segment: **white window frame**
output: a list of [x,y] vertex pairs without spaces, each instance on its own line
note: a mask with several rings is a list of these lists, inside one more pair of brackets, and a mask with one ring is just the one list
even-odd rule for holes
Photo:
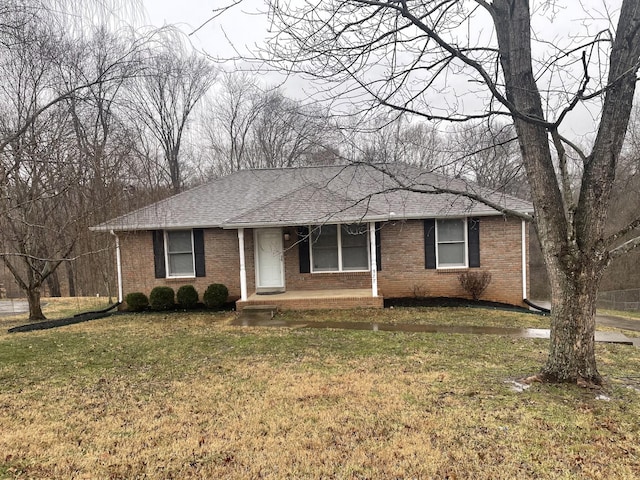
[[[444,270],[449,269],[459,269],[468,268],[469,262],[468,230],[468,221],[467,217],[455,217],[449,218],[436,219],[435,223],[436,227],[435,249],[436,261],[436,268]],[[447,241],[439,242],[439,221],[448,221],[450,220],[463,220],[464,255],[464,264],[451,265],[451,264],[440,265],[439,250],[440,243],[445,244],[458,244],[462,242],[458,241]]]
[[[164,230],[164,242],[165,264],[166,278],[196,278],[195,259],[195,251],[193,229],[177,229],[175,230]],[[180,275],[172,274],[170,267],[170,263],[169,259],[171,254],[184,254],[188,252],[169,252],[169,233],[189,232],[191,240],[191,249],[190,253],[192,258],[192,274],[184,275],[185,274]]]
[[367,269],[343,269],[342,250],[342,227],[345,225],[353,225],[351,224],[330,224],[337,226],[338,270],[314,270],[313,251],[313,233],[323,226],[321,225],[313,225],[309,226],[310,237],[309,246],[310,270],[311,274],[338,273],[345,273],[366,272],[370,271],[371,256],[370,247],[369,249],[370,241],[368,224],[364,223],[360,224],[367,227],[365,232],[366,238],[365,249],[367,253]]

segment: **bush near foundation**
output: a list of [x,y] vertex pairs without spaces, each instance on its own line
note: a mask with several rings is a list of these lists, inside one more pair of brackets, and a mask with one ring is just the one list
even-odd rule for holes
[[182,285],[178,290],[176,296],[177,302],[181,308],[190,309],[195,308],[198,302],[199,298],[198,293],[193,285]]
[[203,296],[203,301],[205,305],[209,308],[221,308],[226,302],[228,298],[228,288],[222,284],[216,283],[208,286]]
[[149,304],[149,299],[144,293],[140,292],[133,292],[126,295],[125,299],[127,306],[127,310],[137,312],[145,310]]
[[463,289],[472,297],[474,301],[477,301],[490,283],[492,278],[490,272],[484,271],[472,271],[463,273],[458,276],[458,279]]
[[160,286],[154,288],[151,292],[149,299],[150,307],[154,310],[167,310],[173,308],[175,304],[175,294],[174,290],[170,287],[164,286]]

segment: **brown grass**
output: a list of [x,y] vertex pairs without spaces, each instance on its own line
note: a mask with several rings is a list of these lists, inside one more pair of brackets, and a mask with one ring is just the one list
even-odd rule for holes
[[[107,297],[44,297],[41,299],[43,312],[48,319],[56,319],[70,317],[78,313],[102,309],[116,301]],[[17,325],[28,323],[28,313],[20,313],[20,314],[0,316],[0,329],[7,329]],[[12,300],[3,299],[2,302],[12,302]],[[19,299],[19,301],[27,301],[24,299]]]
[[[640,351],[628,346],[598,345],[599,368],[609,381],[605,392],[538,384],[518,394],[507,381],[535,371],[545,359],[546,342],[505,337],[271,328],[240,328],[227,325],[234,314],[185,314],[121,315],[53,330],[12,335],[0,333],[0,478],[238,478],[442,479],[450,478],[635,478],[640,469],[639,384]],[[461,322],[467,312],[448,308],[448,322]],[[406,314],[424,322],[425,312],[414,311]],[[359,316],[381,315],[378,311],[359,311]]]

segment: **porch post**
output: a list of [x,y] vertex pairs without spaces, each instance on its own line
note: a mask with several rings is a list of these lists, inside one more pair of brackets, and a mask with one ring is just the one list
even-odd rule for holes
[[370,222],[369,226],[370,238],[370,256],[371,262],[370,267],[371,273],[372,297],[378,297],[377,270],[376,245],[376,237],[375,222]]
[[241,297],[241,301],[246,301],[248,297],[247,294],[247,287],[246,270],[245,259],[244,228],[239,228],[238,231],[239,249],[240,271],[240,279]]

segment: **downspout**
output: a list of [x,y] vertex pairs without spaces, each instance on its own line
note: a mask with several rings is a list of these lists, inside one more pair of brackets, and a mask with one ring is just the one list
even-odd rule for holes
[[239,228],[238,231],[239,251],[240,271],[241,301],[246,301],[248,297],[247,292],[247,281],[246,274],[245,253],[244,228]]
[[522,296],[523,300],[527,298],[527,268],[526,245],[526,222],[523,218],[522,223],[522,268]]
[[123,289],[122,276],[121,257],[120,244],[118,235],[112,230],[110,230],[111,235],[115,236],[116,250],[117,276],[118,290],[118,302],[121,303],[123,302]]
[[377,267],[376,248],[376,237],[375,222],[370,222],[369,226],[370,232],[370,242],[371,274],[372,294],[373,298],[378,297]]

